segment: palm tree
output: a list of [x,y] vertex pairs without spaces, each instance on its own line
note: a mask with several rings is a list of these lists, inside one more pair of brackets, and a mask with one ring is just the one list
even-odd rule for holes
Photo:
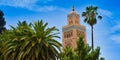
[[91,6],[87,6],[89,7],[86,7],[86,11],[82,13],[82,15],[84,18],[84,22],[89,24],[91,27],[91,34],[92,46],[92,50],[94,50],[94,45],[93,34],[93,30],[94,26],[97,22],[97,19],[102,19],[102,16],[98,15],[97,11],[98,7]]
[[[57,41],[56,42],[56,38],[61,38],[56,35],[57,34],[59,33],[54,31],[58,31],[59,30],[54,27],[50,28],[47,28],[48,23],[46,23],[44,24],[42,20],[40,21],[28,24],[24,21],[23,22],[19,22],[17,27],[15,27],[11,26],[11,30],[8,30],[12,32],[11,33],[10,35],[8,34],[10,37],[7,37],[10,39],[8,40],[4,43],[4,48],[1,50],[3,51],[2,56],[4,59],[5,60],[51,60],[49,59],[55,60],[57,59],[60,51],[61,44]],[[3,39],[5,40],[8,38]]]
[[12,34],[11,30],[7,30],[2,34],[0,34],[0,39],[1,37],[0,42],[0,50],[1,54],[0,55],[0,59],[5,60],[3,58],[5,55],[4,54],[7,49],[7,44],[11,41],[12,35]]

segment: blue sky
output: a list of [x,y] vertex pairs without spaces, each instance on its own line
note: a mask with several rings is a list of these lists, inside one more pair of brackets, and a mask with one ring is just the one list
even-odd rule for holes
[[[44,22],[48,22],[49,23],[49,27],[54,26],[55,26],[59,29],[61,34],[58,35],[61,36],[62,32],[62,26],[65,26],[67,23],[67,13],[68,15],[71,11],[73,4],[75,7],[75,11],[79,13],[81,15],[84,10],[85,12],[85,7],[90,6],[88,5],[99,6],[98,13],[103,16],[103,19],[98,21],[98,22],[94,27],[94,34],[95,46],[100,46],[101,48],[101,56],[105,57],[106,60],[119,60],[120,58],[120,22],[119,24],[120,20],[119,18],[120,14],[120,10],[119,5],[120,7],[120,1],[118,0],[0,0],[0,9],[4,12],[5,16],[4,16],[7,23],[6,26],[7,28],[11,28],[8,26],[11,25],[16,26],[19,19],[19,21],[27,20],[25,21],[30,22],[31,22],[39,20],[44,20]],[[83,18],[84,17],[80,16],[81,20],[80,22],[81,24],[86,26],[87,32],[86,30],[87,37],[87,41],[91,46],[90,30],[90,26],[83,22]],[[62,40],[63,39],[58,40],[61,42]]]

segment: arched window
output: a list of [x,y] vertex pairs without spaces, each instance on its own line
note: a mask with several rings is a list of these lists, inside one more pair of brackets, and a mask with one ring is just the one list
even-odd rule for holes
[[81,31],[77,30],[77,35],[79,38],[80,34],[84,39],[85,35],[83,31]]
[[64,32],[64,38],[69,38],[73,35],[73,31],[72,30]]

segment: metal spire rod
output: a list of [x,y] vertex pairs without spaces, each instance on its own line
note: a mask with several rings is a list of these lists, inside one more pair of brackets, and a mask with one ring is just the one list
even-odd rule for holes
[[75,11],[74,6],[73,4],[72,9],[72,11]]

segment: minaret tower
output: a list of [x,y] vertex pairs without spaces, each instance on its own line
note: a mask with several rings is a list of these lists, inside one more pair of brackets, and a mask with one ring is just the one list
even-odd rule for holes
[[86,30],[85,26],[81,25],[80,22],[80,15],[75,12],[74,6],[72,7],[72,11],[69,15],[68,13],[67,20],[67,25],[65,26],[63,26],[62,31],[62,41],[63,47],[64,47],[68,46],[73,48],[73,49],[77,47],[76,43],[80,35],[83,36],[83,39],[86,44]]

